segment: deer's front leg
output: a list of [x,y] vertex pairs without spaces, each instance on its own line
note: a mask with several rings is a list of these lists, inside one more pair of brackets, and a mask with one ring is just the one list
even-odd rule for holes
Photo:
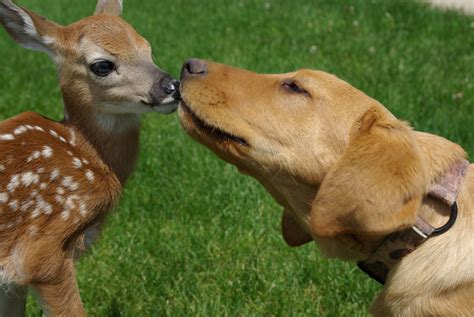
[[44,312],[49,316],[79,317],[86,316],[80,297],[76,279],[76,275],[73,260],[68,258],[65,263],[63,269],[56,275],[54,279],[48,282],[33,284],[33,285],[39,296],[42,306]]
[[25,312],[25,307],[27,292],[27,286],[22,286],[7,284],[9,285],[0,285],[0,317],[23,317]]

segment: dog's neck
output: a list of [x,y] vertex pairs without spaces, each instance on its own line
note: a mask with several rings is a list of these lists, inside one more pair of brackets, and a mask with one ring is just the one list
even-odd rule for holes
[[311,231],[310,218],[311,204],[319,188],[319,184],[314,184],[297,178],[293,175],[289,175],[286,171],[278,171],[278,174],[268,170],[268,174],[250,173],[254,177],[262,184],[267,191],[277,202],[279,204],[292,214],[305,232],[310,233]]
[[[285,175],[285,172],[280,171],[277,175],[270,177],[267,175],[255,176],[259,181],[276,200],[277,202],[294,215],[303,230],[309,234],[311,234],[310,218],[311,206],[322,181],[310,182],[299,178],[294,175]],[[458,145],[438,136],[421,132],[416,132],[416,136],[420,147],[425,157],[428,168],[430,184],[427,184],[427,189],[457,160],[465,158],[466,155],[463,149]],[[343,258],[357,258],[364,257],[376,248],[386,236],[371,236],[357,237],[345,236],[340,239],[330,239],[333,240],[340,240],[337,247],[326,239],[323,241],[316,239],[322,250],[326,248],[331,249],[328,253],[329,256],[340,256],[330,251],[341,249],[347,251]],[[419,215],[434,226],[440,226],[446,222],[450,212],[449,208],[442,204],[431,198],[428,197],[424,199]]]

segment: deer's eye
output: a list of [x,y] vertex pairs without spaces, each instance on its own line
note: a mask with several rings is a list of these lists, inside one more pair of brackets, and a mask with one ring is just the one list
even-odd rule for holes
[[104,77],[108,76],[111,72],[115,70],[115,65],[113,62],[109,61],[103,60],[90,65],[90,68],[92,72],[96,75],[100,77]]
[[282,87],[287,90],[293,93],[304,94],[308,94],[308,92],[297,83],[294,81],[290,80],[286,80],[282,82]]

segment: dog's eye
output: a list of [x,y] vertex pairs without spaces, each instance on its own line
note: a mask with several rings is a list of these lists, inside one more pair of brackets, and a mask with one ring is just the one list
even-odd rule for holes
[[104,77],[108,76],[111,72],[115,70],[115,65],[112,61],[103,60],[98,62],[97,62],[90,65],[90,68],[92,72],[96,75],[100,77]]
[[308,92],[294,81],[287,80],[282,83],[282,87],[287,90],[294,93],[304,94],[308,94]]

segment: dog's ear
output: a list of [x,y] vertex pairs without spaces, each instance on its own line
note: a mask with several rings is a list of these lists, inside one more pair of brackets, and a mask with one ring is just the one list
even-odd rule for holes
[[384,109],[373,107],[366,112],[353,126],[348,146],[340,159],[331,169],[323,181],[312,206],[311,215],[311,222],[313,233],[320,237],[332,237],[344,234],[376,235],[389,233],[413,225],[416,219],[416,214],[427,186],[427,176],[420,148],[417,144],[414,133],[407,124],[398,120]]
[[282,235],[285,241],[289,246],[293,247],[297,247],[305,244],[313,240],[310,234],[303,230],[303,229],[292,214],[287,210],[285,210],[282,215],[281,226]]

